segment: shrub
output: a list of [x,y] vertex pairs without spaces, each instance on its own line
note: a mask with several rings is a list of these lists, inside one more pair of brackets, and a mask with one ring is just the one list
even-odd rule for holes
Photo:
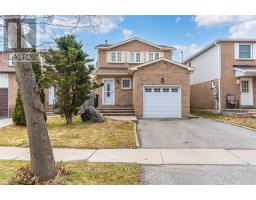
[[23,126],[27,126],[26,125],[25,113],[19,90],[18,91],[18,92],[16,100],[16,104],[14,110],[12,114],[12,119],[15,124]]

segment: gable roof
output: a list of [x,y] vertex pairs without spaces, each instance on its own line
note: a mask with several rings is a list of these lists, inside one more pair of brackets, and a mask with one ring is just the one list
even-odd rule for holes
[[196,53],[191,56],[183,61],[183,64],[185,64],[197,57],[199,56],[210,49],[215,46],[221,42],[256,42],[256,39],[249,39],[244,38],[240,39],[218,39],[215,41],[206,46],[200,50]]
[[132,38],[131,38],[115,44],[101,44],[96,46],[95,48],[100,49],[110,49],[124,44],[127,43],[134,41],[139,41],[146,44],[153,46],[160,49],[161,50],[175,50],[175,48],[170,46],[163,45],[159,45],[155,44],[152,43],[136,37]]
[[192,71],[190,72],[194,71],[194,68],[186,66],[186,65],[179,63],[176,62],[166,58],[161,58],[145,63],[129,68],[129,71],[135,71],[142,67],[152,64],[156,63],[160,61],[164,61],[175,65],[186,69],[189,71]]

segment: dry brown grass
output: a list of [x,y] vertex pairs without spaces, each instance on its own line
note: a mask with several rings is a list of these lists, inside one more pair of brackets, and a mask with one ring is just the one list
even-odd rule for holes
[[236,118],[228,116],[225,116],[223,115],[210,112],[202,111],[193,111],[192,115],[193,114],[200,117],[211,119],[227,122],[233,123],[238,125],[245,126],[247,127],[256,129],[256,118]]
[[[91,163],[63,163],[62,165],[65,169],[66,173],[63,175],[58,175],[55,179],[45,182],[36,181],[26,182],[25,184],[45,184],[49,185],[64,184],[117,184],[140,184],[139,165],[135,164],[113,164]],[[24,169],[29,170],[29,162],[25,161],[11,161],[7,160],[3,161],[0,160],[0,184],[24,184],[24,181],[17,177],[17,173],[21,170],[20,168]]]
[[[82,148],[136,148],[133,126],[133,122],[127,122],[107,119],[104,123],[91,123],[93,122],[82,123],[78,117],[75,117],[73,125],[66,125],[64,118],[48,118],[47,125],[51,142],[53,147]],[[27,147],[28,145],[27,128],[15,125],[12,125],[4,128],[0,128],[0,146],[10,146]]]

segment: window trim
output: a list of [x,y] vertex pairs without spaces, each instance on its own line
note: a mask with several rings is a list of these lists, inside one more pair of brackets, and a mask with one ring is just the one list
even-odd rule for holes
[[[122,90],[128,90],[132,89],[132,85],[131,78],[122,78],[121,81],[121,86]],[[125,80],[129,80],[130,82],[130,87],[129,88],[127,87],[123,87],[123,81]]]
[[[157,59],[161,58],[161,52],[159,51],[157,52],[148,52],[148,60],[151,61],[157,60]],[[153,54],[153,59],[151,60],[150,58],[150,54]],[[160,57],[156,58],[156,54],[160,55],[158,56]]]
[[[142,60],[141,52],[129,52],[129,63],[139,63],[143,63],[141,62]],[[140,60],[138,62],[136,61],[137,59],[137,54],[139,54]],[[133,53],[134,55],[134,61],[132,61],[131,56]]]
[[[124,60],[122,51],[110,51],[110,63],[123,63],[124,61],[122,60]],[[118,53],[120,53],[121,57],[121,61],[118,61]],[[116,54],[115,55],[115,59],[113,62],[112,57],[112,53]]]
[[[241,60],[252,60],[253,58],[253,44],[251,43],[238,43],[238,59]],[[250,46],[250,58],[240,58],[240,45],[246,45]]]

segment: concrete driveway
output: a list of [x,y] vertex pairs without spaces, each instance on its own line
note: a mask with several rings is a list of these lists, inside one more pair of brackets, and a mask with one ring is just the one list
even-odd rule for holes
[[256,166],[249,166],[217,165],[170,165],[148,166],[142,165],[141,170],[141,177],[143,184],[160,185],[160,184],[167,185],[192,185],[211,185],[215,184],[220,185],[241,185],[256,184],[256,176],[255,169],[256,171]]
[[256,132],[251,130],[224,123],[206,119],[175,120],[156,120],[142,119],[138,121],[138,125],[137,129],[140,143],[142,148],[187,148],[210,149],[256,149]]

